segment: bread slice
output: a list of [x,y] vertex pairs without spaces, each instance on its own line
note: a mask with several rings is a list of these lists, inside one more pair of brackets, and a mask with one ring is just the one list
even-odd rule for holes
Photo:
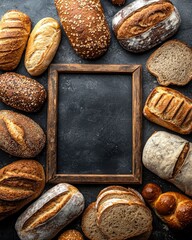
[[82,219],[81,225],[82,229],[83,232],[86,237],[91,240],[107,240],[107,239],[100,230],[98,226],[97,225],[97,211],[95,205],[97,204],[94,202],[87,207],[83,214]]
[[103,203],[100,207],[97,216],[98,225],[100,229],[107,238],[111,240],[124,240],[129,238],[134,237],[147,232],[152,228],[152,216],[150,211],[144,204],[138,203],[133,202],[121,199],[111,199],[113,200],[108,200]]
[[157,79],[160,85],[167,86],[171,84],[177,85],[179,86],[186,85],[192,78],[192,48],[188,46],[187,45],[187,44],[178,40],[170,40],[165,43],[154,52],[153,53],[149,58],[147,62],[147,68],[151,74],[152,74],[157,77]]

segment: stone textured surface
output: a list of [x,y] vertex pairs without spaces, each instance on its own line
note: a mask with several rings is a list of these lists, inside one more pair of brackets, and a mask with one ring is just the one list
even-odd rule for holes
[[[115,38],[112,31],[112,38],[110,47],[106,54],[97,60],[91,61],[83,60],[75,54],[69,43],[63,30],[62,31],[62,40],[57,53],[53,61],[55,63],[97,63],[101,64],[105,63],[134,64],[134,63],[143,65],[143,105],[148,95],[154,87],[158,86],[156,79],[147,71],[145,65],[148,58],[154,49],[141,54],[135,54],[126,52],[119,44]],[[54,4],[54,1],[46,0],[27,0],[23,1],[15,0],[0,0],[0,15],[2,16],[7,10],[14,9],[19,9],[29,15],[32,21],[33,28],[39,20],[45,17],[52,17],[59,20]],[[182,21],[181,26],[177,34],[171,39],[176,38],[182,40],[192,46],[192,24],[191,11],[192,5],[191,0],[172,0],[180,12]],[[187,234],[183,231],[178,233],[172,231],[153,214],[154,219],[153,224],[154,228],[150,240],[179,240],[183,239],[187,240],[191,240],[191,235]],[[19,240],[14,227],[15,222],[22,210],[19,213],[5,220],[0,223],[0,240]],[[176,187],[153,174],[143,167],[143,185],[132,186],[140,192],[145,184],[149,182],[154,182],[162,186],[164,192],[170,190],[179,191]],[[86,207],[90,202],[95,201],[98,192],[106,186],[103,185],[76,185],[83,194],[86,200]],[[166,130],[163,128],[149,122],[147,119],[143,118],[143,145],[153,132],[159,130]],[[47,103],[45,103],[42,109],[37,113],[26,114],[38,123],[46,132],[46,123]],[[111,18],[122,8],[113,6],[110,1],[105,0],[101,0],[110,28],[111,29]],[[10,163],[18,158],[13,157],[2,151],[0,151],[0,167]],[[189,84],[183,87],[179,87],[171,86],[175,89],[192,98],[192,81]],[[16,72],[30,77],[24,66],[24,61],[23,57],[16,71]],[[47,88],[47,84],[48,70],[43,75],[35,78],[37,80]],[[81,216],[79,218],[69,225],[68,228],[75,228],[80,231]],[[40,161],[45,167],[45,160],[46,154],[45,150],[35,158]],[[0,102],[0,109],[12,109]],[[185,139],[192,141],[191,136],[184,136]],[[127,0],[126,4],[133,2]],[[46,188],[50,188],[48,184]]]

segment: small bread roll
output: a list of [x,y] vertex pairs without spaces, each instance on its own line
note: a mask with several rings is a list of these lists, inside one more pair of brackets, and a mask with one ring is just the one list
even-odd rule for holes
[[61,38],[61,32],[59,23],[54,19],[49,17],[45,18],[44,18],[37,23],[32,32],[29,38],[28,44],[26,49],[25,60],[25,66],[30,75],[35,76],[37,76],[43,73],[48,67],[55,55],[59,45]]
[[64,232],[59,236],[58,240],[84,240],[83,236],[82,235],[79,231],[72,229],[73,230],[68,230]]

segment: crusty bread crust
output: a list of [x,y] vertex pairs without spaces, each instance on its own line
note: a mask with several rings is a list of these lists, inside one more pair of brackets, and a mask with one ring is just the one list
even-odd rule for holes
[[[153,75],[157,77],[157,80],[160,85],[165,86],[172,84],[180,86],[186,85],[188,83],[192,80],[192,48],[187,45],[186,43],[176,39],[172,40],[170,40],[166,42],[162,45],[156,50],[151,54],[147,61],[146,66],[149,72]],[[177,80],[174,80],[171,78],[164,80],[162,76],[162,70],[157,70],[153,69],[154,61],[155,60],[156,62],[159,57],[160,59],[160,53],[166,52],[165,53],[167,57],[169,54],[169,52],[167,50],[167,46],[172,46],[173,50],[175,47],[175,46],[179,46],[183,49],[187,49],[191,55],[191,61],[187,64],[189,65],[190,64],[189,68],[185,76],[185,77],[180,78],[182,77],[175,74],[177,73],[174,73],[175,63],[174,61],[169,61],[171,62],[167,63],[170,70],[171,72],[171,66],[174,65],[172,74],[174,74],[177,76]],[[187,62],[185,62],[185,54],[181,60],[179,55],[176,59],[180,59],[180,63],[185,63],[181,65],[186,66]],[[175,56],[177,56],[177,53],[174,49]],[[163,60],[164,61],[166,61],[167,58]]]
[[163,87],[156,87],[150,94],[147,99],[143,111],[143,113],[146,118],[155,123],[181,134],[190,134],[192,131],[192,100],[186,96],[175,90],[169,88]]

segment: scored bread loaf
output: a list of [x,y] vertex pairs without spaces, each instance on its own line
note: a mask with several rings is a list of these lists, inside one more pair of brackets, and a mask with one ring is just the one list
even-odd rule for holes
[[148,183],[150,184],[145,185],[143,189],[142,194],[144,198],[149,204],[153,209],[159,218],[167,224],[170,228],[179,229],[183,229],[187,227],[192,225],[192,200],[184,195],[177,192],[168,192],[162,193],[161,189],[158,185],[153,183]]
[[177,91],[170,88],[164,87],[156,87],[150,94],[147,99],[143,111],[143,113],[146,118],[155,123],[181,134],[190,134],[192,131],[192,99],[191,99]]
[[142,160],[145,167],[163,179],[169,181],[175,185],[187,194],[192,196],[192,180],[191,176],[192,168],[192,144],[186,140],[178,136],[162,131],[158,131],[153,134],[147,141],[144,147],[143,152]]
[[147,61],[147,68],[151,74],[155,75],[160,85],[167,86],[171,84],[179,85],[182,86],[187,84],[192,78],[192,48],[188,46],[187,45],[187,44],[178,40],[170,40],[165,43],[155,51],[153,52]]
[[0,169],[0,221],[7,217],[17,212],[26,205],[33,200],[39,196],[43,190],[45,185],[45,176],[43,166],[35,160],[19,160],[7,165]]
[[181,21],[179,13],[175,6],[171,2],[167,0],[136,0],[131,3],[122,9],[113,17],[112,24],[113,30],[118,40],[122,47],[129,51],[134,52],[142,52],[148,50],[164,41],[173,35],[178,29],[180,25]]
[[45,145],[46,137],[41,127],[35,122],[30,118],[22,114],[17,113],[9,110],[1,110],[0,113],[0,149],[10,154],[11,155],[24,158],[30,158],[34,157],[40,153]]
[[67,35],[71,45],[77,54],[81,57],[87,59],[94,59],[99,57],[104,54],[107,50],[109,46],[110,42],[110,31],[101,5],[100,0],[55,0],[55,3],[60,20]]
[[16,221],[15,228],[20,239],[23,240],[40,239],[49,240],[55,237],[59,231],[76,218],[81,214],[84,208],[84,198],[82,194],[78,190],[78,189],[71,185],[66,183],[61,183],[56,185],[50,189],[46,192],[38,199],[24,211]]
[[58,240],[84,240],[83,236],[82,235],[79,231],[72,229],[73,230],[68,230],[64,232],[59,236]]
[[33,76],[37,76],[43,73],[47,68],[51,62],[55,55],[59,45],[61,38],[61,31],[59,23],[54,19],[49,17],[40,20],[35,26],[33,30],[30,35],[27,46],[25,56],[25,66],[28,72]]
[[35,112],[39,110],[43,104],[46,98],[47,94],[45,88],[40,83],[33,79],[27,77],[23,75],[11,72],[6,72],[8,73],[1,74],[0,77],[0,101],[12,107],[23,111],[30,112]]
[[14,70],[18,65],[21,59],[24,50],[26,46],[27,42],[31,29],[31,21],[29,17],[24,13],[20,11],[16,10],[12,10],[7,12],[6,12],[1,19],[0,24],[0,68],[1,70],[10,71]]

